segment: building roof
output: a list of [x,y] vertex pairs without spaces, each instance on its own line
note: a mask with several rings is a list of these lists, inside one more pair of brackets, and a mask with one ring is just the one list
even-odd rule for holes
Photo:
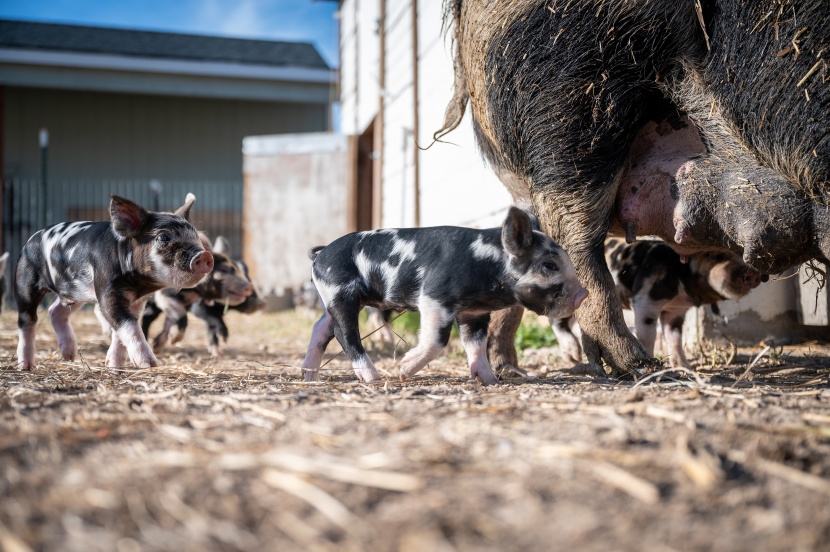
[[300,67],[322,69],[330,68],[314,46],[310,43],[244,39],[135,30],[4,20],[0,19],[0,48],[13,48],[73,52],[102,53],[129,56],[199,61],[225,62],[285,67]]

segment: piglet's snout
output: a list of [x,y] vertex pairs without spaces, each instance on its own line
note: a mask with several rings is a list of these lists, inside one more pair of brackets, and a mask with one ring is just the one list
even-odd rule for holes
[[253,292],[253,287],[251,283],[245,282],[229,288],[229,291],[234,294],[243,297],[249,297]]
[[197,274],[208,274],[213,270],[214,264],[214,260],[212,254],[207,251],[201,251],[190,260],[190,269]]
[[580,287],[580,288],[577,292],[574,297],[574,309],[579,308],[583,301],[587,298],[588,294],[588,290],[584,288]]
[[742,280],[744,286],[748,289],[753,289],[761,283],[762,279],[762,275],[758,272],[754,270],[750,269],[744,273]]

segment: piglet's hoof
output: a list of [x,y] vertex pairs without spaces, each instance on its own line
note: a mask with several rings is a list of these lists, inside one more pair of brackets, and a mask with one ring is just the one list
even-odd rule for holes
[[371,373],[361,372],[355,371],[356,376],[361,382],[366,383],[372,383],[377,381],[381,379],[379,374],[375,372],[376,373]]
[[478,379],[484,386],[497,384],[499,381],[498,379],[487,364],[481,363],[483,364],[475,365],[471,368],[471,375],[474,379]]

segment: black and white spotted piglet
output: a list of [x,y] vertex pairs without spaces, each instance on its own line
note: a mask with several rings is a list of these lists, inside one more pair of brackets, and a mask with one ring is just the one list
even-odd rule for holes
[[214,262],[212,255],[204,249],[195,229],[188,219],[195,197],[189,193],[185,204],[173,213],[151,212],[129,200],[113,195],[110,202],[111,222],[78,222],[58,224],[36,232],[23,248],[16,272],[15,289],[18,308],[19,343],[17,351],[18,365],[24,369],[33,368],[38,305],[49,290],[59,296],[48,309],[63,358],[72,361],[78,354],[76,338],[69,321],[70,315],[87,302],[97,302],[104,317],[112,328],[112,341],[106,359],[107,366],[123,366],[125,348],[130,360],[139,367],[157,366],[157,361],[137,322],[149,295],[161,288],[186,288],[195,286],[212,271]]
[[165,315],[163,330],[152,341],[153,351],[157,352],[169,341],[174,344],[183,339],[188,323],[188,310],[205,320],[208,330],[209,351],[212,356],[219,356],[219,336],[227,340],[228,330],[222,317],[229,307],[245,312],[255,312],[266,305],[258,296],[247,272],[247,267],[240,261],[234,261],[230,255],[230,245],[224,237],[220,236],[212,247],[206,235],[202,235],[204,247],[211,252],[214,258],[214,268],[212,273],[191,290],[165,289],[157,291],[146,304],[142,321],[142,329],[145,337],[149,337],[150,324],[161,314]]
[[[686,312],[694,306],[713,305],[722,300],[737,300],[769,278],[750,267],[732,253],[706,252],[690,256],[687,263],[663,241],[645,240],[631,244],[615,239],[608,239],[605,244],[606,261],[615,281],[616,289],[623,308],[633,310],[637,336],[648,353],[653,354],[664,345],[663,353],[667,354],[671,367],[692,367],[685,356],[682,341],[682,330]],[[563,353],[578,363],[581,359],[581,350],[574,333],[575,319],[552,320],[551,324]]]
[[325,307],[322,317],[315,323],[303,366],[305,381],[315,381],[327,343],[335,336],[349,356],[358,379],[369,382],[379,379],[379,375],[361,343],[357,315],[365,305],[381,309],[418,310],[422,318],[418,345],[405,355],[399,367],[401,381],[413,375],[441,353],[448,342],[453,321],[457,320],[472,376],[489,385],[497,381],[487,360],[487,329],[491,312],[518,305],[553,318],[569,316],[587,296],[587,292],[579,283],[572,263],[567,253],[545,234],[533,230],[530,217],[519,209],[511,208],[502,227],[483,230],[454,227],[439,227],[416,229],[387,229],[348,234],[325,247],[312,249],[309,254],[313,261],[312,276]]

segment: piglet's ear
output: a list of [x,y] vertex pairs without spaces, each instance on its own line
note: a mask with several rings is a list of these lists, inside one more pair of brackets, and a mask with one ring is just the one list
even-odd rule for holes
[[[6,252],[2,255],[0,255],[0,279],[2,278],[4,273],[9,256],[9,252]],[[2,297],[0,297],[0,301],[2,301]]]
[[515,207],[511,207],[508,212],[507,217],[502,228],[502,243],[505,250],[511,255],[520,256],[531,246],[533,239],[533,232],[531,219],[527,213]]
[[124,237],[132,237],[138,234],[143,226],[149,214],[147,210],[132,201],[113,194],[111,195],[110,212],[113,228],[116,233]]
[[223,254],[229,257],[231,256],[231,248],[229,243],[227,239],[222,236],[218,236],[214,243],[213,248],[215,252]]
[[176,210],[174,214],[181,216],[187,220],[189,220],[190,211],[196,199],[194,194],[188,193],[185,200],[185,204]]

